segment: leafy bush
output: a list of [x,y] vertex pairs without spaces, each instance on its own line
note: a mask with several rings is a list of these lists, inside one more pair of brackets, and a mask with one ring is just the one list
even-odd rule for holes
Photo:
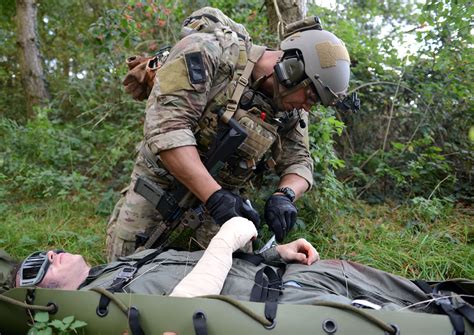
[[33,325],[29,330],[27,334],[30,335],[51,335],[56,334],[60,335],[79,334],[84,334],[84,328],[87,324],[86,322],[78,320],[74,320],[74,316],[68,316],[61,320],[57,319],[50,321],[48,312],[39,312],[35,314],[34,321],[35,321]]
[[[133,145],[136,141],[136,135],[128,128],[117,130],[109,124],[96,128],[84,128],[71,124],[62,125],[51,122],[47,116],[50,110],[42,110],[37,118],[23,126],[7,118],[0,120],[0,175],[5,186],[2,192],[4,197],[8,193],[21,197],[48,197],[55,196],[64,197],[72,194],[82,196],[87,196],[98,189],[97,181],[110,181],[115,187],[120,187],[129,173],[134,152]],[[122,177],[118,179],[112,179],[113,172],[118,172]]]
[[420,221],[424,221],[430,223],[437,221],[435,220],[446,219],[450,215],[453,209],[453,198],[436,198],[428,199],[421,197],[416,197],[411,200],[411,210],[415,217]]

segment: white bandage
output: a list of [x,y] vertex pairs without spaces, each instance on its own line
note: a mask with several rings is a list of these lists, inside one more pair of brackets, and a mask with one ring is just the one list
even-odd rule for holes
[[253,238],[257,236],[256,228],[252,222],[242,217],[234,217],[225,223],[211,241],[208,247],[199,261],[194,268],[174,289],[170,296],[185,297],[192,297],[213,294],[220,294],[226,277],[232,265],[232,253],[242,247]]

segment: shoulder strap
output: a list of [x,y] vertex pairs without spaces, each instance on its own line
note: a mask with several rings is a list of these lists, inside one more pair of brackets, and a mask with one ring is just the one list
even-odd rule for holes
[[[236,86],[233,93],[231,98],[228,100],[225,111],[221,118],[224,123],[228,123],[228,122],[233,116],[236,111],[241,97],[245,89],[248,85],[251,74],[256,63],[264,53],[266,49],[265,47],[256,45],[252,45],[252,46],[248,54],[248,59],[245,67],[242,73],[236,82]],[[240,54],[242,54],[242,50],[245,46],[242,41],[240,48]]]
[[261,264],[264,260],[264,258],[263,256],[259,254],[247,253],[240,251],[238,251],[233,253],[232,257],[235,258],[239,259],[244,260],[251,263],[255,266],[257,266]]

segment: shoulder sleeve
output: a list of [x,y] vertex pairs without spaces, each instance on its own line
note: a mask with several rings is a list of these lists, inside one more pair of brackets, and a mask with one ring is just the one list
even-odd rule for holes
[[219,65],[222,53],[222,49],[214,34],[193,34],[182,39],[173,47],[167,60],[163,67],[158,70],[156,75],[153,89],[147,102],[144,130],[145,139],[149,144],[153,152],[157,153],[163,150],[171,149],[176,147],[196,144],[193,133],[202,114],[208,102],[208,96]]

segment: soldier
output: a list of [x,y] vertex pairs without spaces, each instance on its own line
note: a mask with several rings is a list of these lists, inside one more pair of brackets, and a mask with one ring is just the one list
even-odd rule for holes
[[[217,9],[203,8],[185,21],[184,29],[188,34],[171,49],[162,67],[158,69],[151,92],[147,100],[144,136],[125,196],[117,204],[108,224],[107,235],[107,252],[109,261],[135,252],[137,235],[148,237],[154,232],[162,231],[166,224],[162,214],[136,190],[137,178],[144,177],[156,184],[158,196],[168,196],[179,180],[200,202],[205,211],[198,211],[196,238],[204,247],[225,221],[236,216],[244,217],[259,225],[259,215],[245,200],[253,189],[258,187],[264,173],[271,172],[280,177],[278,187],[265,203],[264,218],[278,241],[282,241],[296,222],[297,211],[294,202],[313,185],[313,170],[308,141],[308,111],[318,102],[326,106],[334,105],[346,95],[349,79],[349,55],[342,41],[330,32],[322,30],[317,20],[296,30],[282,41],[279,50],[272,50],[252,44],[245,29],[228,18]],[[219,123],[234,119],[249,134],[245,140],[218,171],[211,175],[203,161],[214,144]],[[134,83],[130,84],[126,78],[127,90],[135,96],[141,96],[143,92]]]

